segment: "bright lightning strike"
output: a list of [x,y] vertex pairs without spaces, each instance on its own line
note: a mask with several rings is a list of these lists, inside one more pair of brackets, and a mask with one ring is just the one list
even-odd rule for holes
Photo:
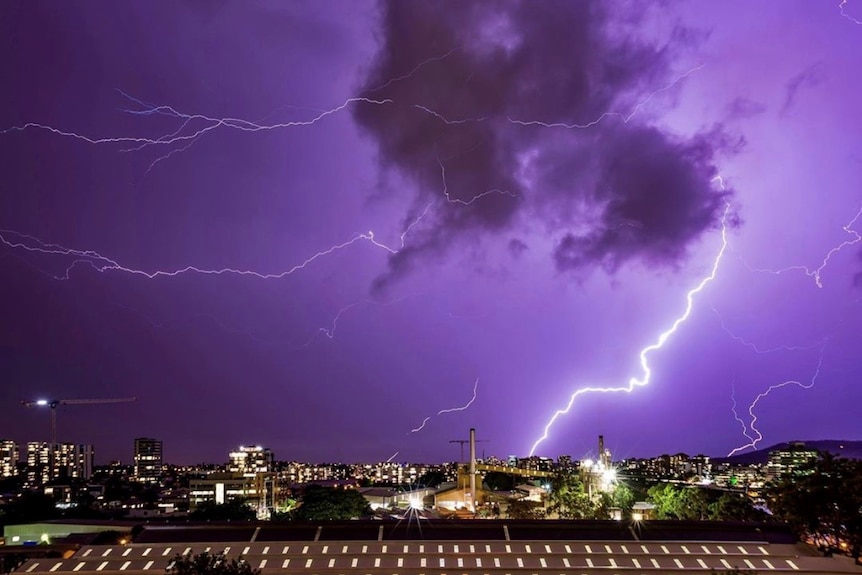
[[731,398],[732,404],[731,409],[734,419],[741,425],[742,429],[742,433],[750,442],[755,440],[749,435],[748,431],[748,427],[739,415],[737,409],[737,402],[735,396],[735,381],[731,387]]
[[780,275],[790,271],[802,271],[805,275],[813,278],[817,287],[822,288],[821,274],[828,265],[832,257],[845,248],[856,244],[862,241],[862,234],[856,231],[853,227],[862,215],[862,206],[853,217],[846,225],[841,227],[851,238],[844,241],[829,250],[818,267],[813,269],[803,265],[796,265],[777,270],[754,268],[749,265],[743,260],[744,265],[752,272],[767,273],[775,275]]
[[463,411],[469,408],[475,401],[477,397],[479,378],[477,378],[474,383],[472,397],[465,405],[458,407],[442,409],[434,415],[425,417],[421,424],[417,428],[411,429],[407,435],[421,431],[432,417],[441,415],[446,413],[450,413],[459,411]]
[[698,285],[689,291],[686,296],[686,306],[684,312],[672,323],[671,327],[659,335],[656,342],[642,349],[639,355],[643,375],[639,378],[632,377],[626,387],[587,387],[576,390],[571,396],[565,408],[556,411],[545,426],[543,433],[533,444],[528,455],[533,455],[540,444],[547,439],[551,428],[559,417],[569,413],[577,397],[587,393],[610,393],[621,392],[630,393],[637,387],[642,387],[649,384],[652,372],[648,360],[649,354],[661,348],[666,342],[688,318],[693,310],[694,296],[701,292],[716,276],[720,262],[727,248],[727,218],[731,206],[727,204],[721,219],[721,247],[713,262],[710,273],[700,281]]
[[752,438],[745,432],[746,437],[750,439],[749,443],[735,448],[728,453],[728,457],[746,449],[756,449],[757,444],[763,439],[763,436],[756,426],[757,418],[754,410],[758,403],[772,392],[787,386],[795,385],[805,390],[811,389],[814,385],[820,373],[823,361],[825,344],[821,349],[816,369],[811,381],[807,384],[797,380],[789,380],[769,386],[766,390],[757,395],[748,408],[748,413],[750,417],[749,428],[752,433],[756,434],[756,438]]

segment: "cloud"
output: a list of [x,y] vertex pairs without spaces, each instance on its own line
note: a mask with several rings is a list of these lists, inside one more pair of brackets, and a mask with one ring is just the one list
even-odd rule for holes
[[785,100],[782,106],[780,114],[784,116],[790,109],[795,104],[799,91],[804,88],[814,88],[821,84],[825,79],[825,70],[822,62],[816,62],[791,78],[785,86]]
[[508,249],[512,256],[516,258],[523,254],[527,250],[529,249],[527,244],[523,241],[517,238],[511,238],[508,243]]
[[[396,1],[381,4],[380,48],[361,85],[361,95],[393,101],[389,106],[356,106],[354,120],[376,142],[381,169],[395,171],[415,184],[414,207],[447,198],[412,231],[407,248],[392,256],[386,273],[374,283],[378,289],[409,271],[416,260],[441,254],[478,234],[498,234],[514,229],[525,218],[537,218],[550,236],[561,238],[551,256],[560,270],[599,266],[611,271],[630,259],[643,257],[655,263],[673,265],[686,254],[686,246],[717,222],[726,193],[712,185],[717,154],[732,148],[720,128],[685,140],[650,125],[646,109],[642,120],[628,116],[650,93],[667,86],[674,77],[673,51],[685,49],[700,36],[680,30],[671,35],[675,46],[638,41],[635,33],[644,15],[629,10],[619,18],[615,5],[603,2],[445,2],[438,4]],[[592,124],[587,128],[563,126]]]
[[728,104],[727,109],[728,118],[733,120],[740,119],[748,119],[764,113],[767,109],[766,105],[760,102],[743,97],[738,97]]

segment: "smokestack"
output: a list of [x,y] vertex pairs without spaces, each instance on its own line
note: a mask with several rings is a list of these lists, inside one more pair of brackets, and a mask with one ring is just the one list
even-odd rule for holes
[[476,432],[475,428],[470,428],[469,438],[470,444],[470,485],[471,503],[472,511],[476,513]]
[[599,463],[603,466],[605,465],[605,453],[604,446],[603,435],[599,435],[598,440],[598,445],[599,455],[598,459]]

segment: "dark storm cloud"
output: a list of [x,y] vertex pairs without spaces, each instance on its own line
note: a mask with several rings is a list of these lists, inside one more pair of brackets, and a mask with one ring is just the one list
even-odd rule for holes
[[517,238],[512,238],[508,243],[508,249],[512,256],[517,258],[525,251],[528,249],[528,245],[523,241]]
[[[567,2],[451,2],[440,4],[397,2],[381,4],[381,48],[362,85],[363,96],[392,100],[391,106],[357,106],[355,119],[376,141],[382,168],[399,172],[417,185],[416,207],[437,200],[438,204],[408,236],[408,247],[391,258],[388,274],[377,281],[376,288],[407,271],[416,258],[438,253],[475,234],[500,231],[514,226],[529,206],[553,236],[563,238],[552,256],[561,269],[597,264],[611,270],[632,257],[645,257],[654,262],[672,264],[685,254],[685,246],[717,222],[725,193],[709,182],[715,176],[714,155],[723,138],[719,130],[686,141],[623,118],[651,92],[668,85],[672,77],[672,46],[640,42],[629,32],[637,27],[636,16],[615,17],[611,3]],[[682,30],[671,34],[675,47],[685,48],[696,35]],[[607,112],[617,112],[584,129],[575,125],[590,124]]]
[[729,119],[748,119],[759,115],[765,112],[767,108],[763,103],[743,97],[738,97],[731,102],[727,107],[727,111]]
[[741,144],[729,141],[720,134],[705,134],[690,140],[675,140],[650,127],[630,127],[607,139],[601,155],[595,189],[605,203],[600,222],[586,235],[566,234],[555,248],[554,257],[558,270],[574,269],[599,262],[607,271],[613,271],[630,258],[638,258],[651,263],[676,262],[685,255],[686,246],[705,229],[711,226],[724,205],[724,194],[713,180],[718,175],[713,162],[716,151],[722,151]]
[[821,84],[825,79],[825,70],[822,62],[818,62],[809,66],[790,79],[785,86],[785,100],[782,106],[781,115],[786,114],[795,103],[797,97],[800,90],[804,88],[814,88]]

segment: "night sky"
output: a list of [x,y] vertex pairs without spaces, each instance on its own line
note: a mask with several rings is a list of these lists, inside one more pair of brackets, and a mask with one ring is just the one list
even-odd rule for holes
[[[442,461],[457,459],[470,427],[477,428],[484,454],[528,456],[554,413],[581,387],[632,388],[632,393],[581,393],[534,453],[586,455],[602,432],[615,458],[680,452],[724,455],[737,448],[795,439],[862,439],[862,367],[859,330],[862,317],[862,79],[862,1],[688,2],[303,2],[259,1],[101,2],[2,2],[0,13],[0,436],[22,442],[49,439],[49,414],[20,406],[21,399],[137,397],[135,403],[59,408],[58,440],[95,444],[98,461],[131,460],[133,437],[160,437],[170,463],[223,462],[238,444],[266,444],[284,461]],[[648,385],[639,355],[647,345]]]

